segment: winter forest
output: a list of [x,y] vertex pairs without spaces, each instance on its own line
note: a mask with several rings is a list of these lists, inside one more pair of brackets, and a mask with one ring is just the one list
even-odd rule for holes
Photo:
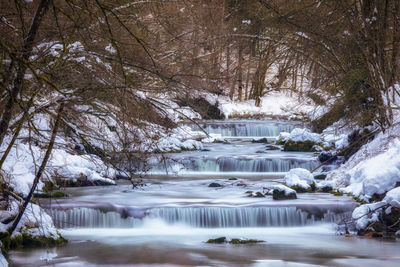
[[0,266],[380,266],[400,266],[400,0],[15,0],[0,0]]

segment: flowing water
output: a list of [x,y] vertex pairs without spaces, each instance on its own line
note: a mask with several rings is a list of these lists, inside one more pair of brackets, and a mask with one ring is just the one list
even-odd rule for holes
[[[356,204],[350,197],[319,193],[298,194],[298,199],[274,201],[271,196],[250,198],[251,192],[266,192],[271,185],[281,182],[284,173],[293,168],[300,167],[313,170],[319,163],[313,153],[291,153],[267,149],[266,144],[250,142],[252,138],[277,136],[280,131],[290,131],[295,125],[291,123],[281,123],[273,121],[225,121],[221,122],[207,122],[202,125],[206,131],[229,137],[229,144],[206,144],[203,151],[189,151],[170,155],[164,162],[153,159],[144,180],[146,185],[133,189],[131,183],[121,182],[118,186],[75,188],[66,190],[70,197],[51,201],[42,201],[42,205],[53,218],[60,231],[69,241],[67,245],[56,248],[11,251],[9,259],[12,266],[230,266],[376,266],[380,264],[387,266],[400,266],[400,247],[398,242],[345,237],[338,234],[337,224],[348,218]],[[208,239],[222,237],[265,240],[263,243],[242,245],[205,243]],[[221,187],[208,187],[212,183],[219,183]]]

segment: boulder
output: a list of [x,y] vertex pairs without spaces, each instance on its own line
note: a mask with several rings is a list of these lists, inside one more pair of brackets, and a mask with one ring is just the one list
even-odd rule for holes
[[293,169],[292,169],[285,175],[284,180],[285,185],[291,188],[296,190],[297,192],[301,192],[314,191],[315,189],[315,182],[314,177],[311,173],[311,172],[305,169],[301,168],[295,168]]
[[295,199],[297,199],[297,196],[296,191],[286,186],[282,185],[275,185],[273,188],[273,199],[276,200]]

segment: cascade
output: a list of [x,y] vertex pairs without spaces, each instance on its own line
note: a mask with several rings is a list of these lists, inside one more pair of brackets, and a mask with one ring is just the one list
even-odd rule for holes
[[304,168],[310,170],[318,166],[317,160],[306,160],[295,158],[274,158],[252,157],[220,157],[216,158],[208,157],[194,157],[190,158],[174,159],[169,160],[164,164],[157,164],[150,169],[150,173],[156,173],[165,172],[166,166],[168,171],[173,173],[198,172],[216,173],[223,172],[253,172],[257,173],[286,172],[293,168]]
[[149,219],[159,219],[168,224],[184,224],[192,227],[209,228],[251,227],[277,227],[300,226],[309,225],[319,221],[326,222],[338,222],[348,215],[346,212],[334,213],[326,209],[322,217],[316,219],[313,214],[294,207],[163,207],[149,209],[145,212],[145,216],[133,217],[129,216],[125,213],[121,213],[114,211],[109,211],[105,212],[99,209],[92,208],[54,209],[46,210],[54,220],[57,227],[62,228],[77,228],[81,227],[90,228],[132,228],[143,227]]
[[[226,137],[246,137],[250,136],[255,137],[278,136],[280,132],[289,132],[294,129],[294,125],[288,124],[273,124],[265,122],[266,123],[242,123],[232,122],[230,123],[217,123],[209,124],[209,123],[201,125],[201,126],[207,133],[212,134],[219,134]],[[199,127],[196,125],[191,125],[192,130],[199,130]]]

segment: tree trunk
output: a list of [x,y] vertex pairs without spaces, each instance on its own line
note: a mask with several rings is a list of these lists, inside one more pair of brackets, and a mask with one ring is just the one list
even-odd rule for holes
[[0,124],[0,145],[2,144],[5,136],[9,127],[9,126],[16,101],[16,99],[21,90],[23,83],[24,76],[27,68],[27,62],[32,53],[33,43],[38,31],[39,27],[44,16],[50,4],[50,0],[41,0],[36,11],[31,25],[28,33],[24,41],[24,44],[22,50],[22,56],[17,65],[15,76],[13,80],[7,101],[2,111],[1,119]]
[[238,50],[238,88],[238,101],[240,101],[240,103],[243,99],[243,46],[240,42]]
[[55,139],[57,135],[57,131],[59,127],[62,112],[64,107],[64,103],[62,102],[59,107],[55,121],[52,131],[52,133],[46,152],[42,162],[39,168],[27,197],[25,199],[22,205],[16,218],[11,226],[7,231],[9,235],[10,236],[11,236],[17,227],[31,199],[44,170],[46,166],[54,145]]

